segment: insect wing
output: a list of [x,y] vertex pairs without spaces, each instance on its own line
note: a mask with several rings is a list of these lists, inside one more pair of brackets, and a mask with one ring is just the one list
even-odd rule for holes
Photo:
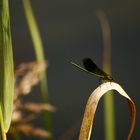
[[107,74],[99,68],[98,67],[90,58],[86,58],[84,59],[83,60],[83,64],[86,70],[88,70],[88,71],[93,73],[94,74],[99,77],[106,78],[104,77],[108,77],[108,74]]

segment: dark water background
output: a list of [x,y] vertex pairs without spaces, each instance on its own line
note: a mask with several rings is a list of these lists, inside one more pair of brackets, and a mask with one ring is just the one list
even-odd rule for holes
[[[96,88],[100,81],[96,77],[92,77],[74,68],[69,62],[71,59],[81,64],[81,60],[85,57],[90,57],[102,68],[102,53],[103,47],[102,34],[100,24],[96,14],[96,10],[103,10],[109,21],[111,29],[112,53],[112,69],[113,77],[115,77],[129,94],[136,104],[137,110],[137,117],[135,131],[132,140],[139,138],[140,110],[139,112],[140,88],[139,84],[140,74],[140,30],[140,0],[119,0],[117,1],[109,0],[53,0],[49,1],[45,0],[31,0],[43,40],[46,58],[49,62],[48,75],[48,80],[50,100],[52,104],[56,106],[57,112],[53,114],[53,129],[54,139],[56,140],[60,137],[82,117],[86,102],[91,92]],[[15,66],[21,63],[31,61],[35,59],[33,52],[33,48],[23,11],[22,2],[19,0],[10,1],[11,24],[13,44]],[[119,95],[115,94],[116,116],[116,124],[117,128],[116,137],[117,140],[122,140],[126,139],[130,124],[129,123],[127,105]],[[95,118],[95,125],[93,129],[93,139],[99,140],[103,140],[104,137],[103,132],[103,100],[101,100]],[[35,88],[33,96],[34,100],[38,100],[38,88]],[[71,139],[75,140],[78,139],[79,128],[75,130],[76,135]]]

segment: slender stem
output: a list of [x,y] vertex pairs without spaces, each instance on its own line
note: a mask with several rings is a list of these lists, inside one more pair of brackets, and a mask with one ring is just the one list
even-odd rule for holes
[[6,135],[7,134],[3,131],[6,130],[4,128],[4,124],[3,119],[2,110],[0,106],[0,137],[1,139],[0,140],[7,140]]
[[[30,0],[22,0],[24,9],[25,15],[29,29],[32,40],[33,45],[35,52],[37,61],[40,62],[45,62],[45,58],[44,54],[43,45],[40,35],[37,25],[33,12],[31,5]],[[42,79],[40,83],[40,87],[42,95],[42,100],[43,102],[47,102],[49,101],[48,96],[48,90],[47,77],[46,72],[42,72],[41,75]],[[50,132],[51,130],[51,121],[50,112],[46,111],[44,114],[44,124],[46,128],[46,130]]]
[[[102,11],[98,11],[97,14],[98,17],[101,25],[103,37],[103,67],[104,71],[106,71],[109,75],[111,72],[111,61],[110,63],[111,59],[111,32],[109,24],[107,19],[105,15]],[[104,97],[104,116],[105,132],[105,140],[115,140],[115,113],[114,102],[114,98],[113,94],[111,94],[112,91],[108,92]]]
[[2,136],[2,140],[7,140],[5,132],[1,132]]

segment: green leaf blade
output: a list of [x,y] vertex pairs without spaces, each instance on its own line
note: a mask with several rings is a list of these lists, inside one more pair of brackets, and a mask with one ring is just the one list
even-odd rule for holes
[[0,3],[0,101],[1,115],[2,113],[0,120],[1,129],[5,129],[1,131],[7,132],[10,126],[11,118],[12,117],[13,103],[14,84],[14,80],[13,61],[12,44],[11,39],[10,24],[9,9],[8,0],[1,0]]

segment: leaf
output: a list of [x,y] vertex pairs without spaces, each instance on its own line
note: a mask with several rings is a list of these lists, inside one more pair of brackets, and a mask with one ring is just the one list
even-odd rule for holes
[[86,108],[85,111],[84,116],[81,127],[79,138],[79,140],[89,140],[90,138],[91,133],[92,129],[93,121],[94,121],[94,117],[98,103],[101,97],[109,91],[111,90],[115,90],[118,91],[119,94],[127,99],[130,112],[131,121],[131,125],[130,130],[128,135],[127,140],[130,140],[132,134],[134,129],[135,124],[136,110],[134,102],[132,100],[123,89],[120,85],[114,82],[106,82],[102,84],[93,91],[90,96],[87,102]]
[[[45,61],[45,58],[43,46],[43,42],[42,42],[40,33],[38,27],[33,11],[30,0],[22,0],[23,4],[24,10],[25,15],[29,29],[33,45],[34,48],[37,61],[40,62]],[[41,76],[42,78],[40,82],[40,86],[42,98],[42,101],[47,103],[49,102],[48,87],[48,81],[46,72],[45,71],[41,73]],[[48,112],[46,111],[43,116],[44,118],[44,124],[47,131],[51,131],[51,117],[50,112]]]
[[1,127],[2,131],[3,131],[7,132],[10,126],[11,119],[12,113],[13,102],[14,84],[13,64],[13,62],[12,46],[11,39],[10,24],[9,9],[8,0],[0,0],[0,112],[1,110],[0,115]]

